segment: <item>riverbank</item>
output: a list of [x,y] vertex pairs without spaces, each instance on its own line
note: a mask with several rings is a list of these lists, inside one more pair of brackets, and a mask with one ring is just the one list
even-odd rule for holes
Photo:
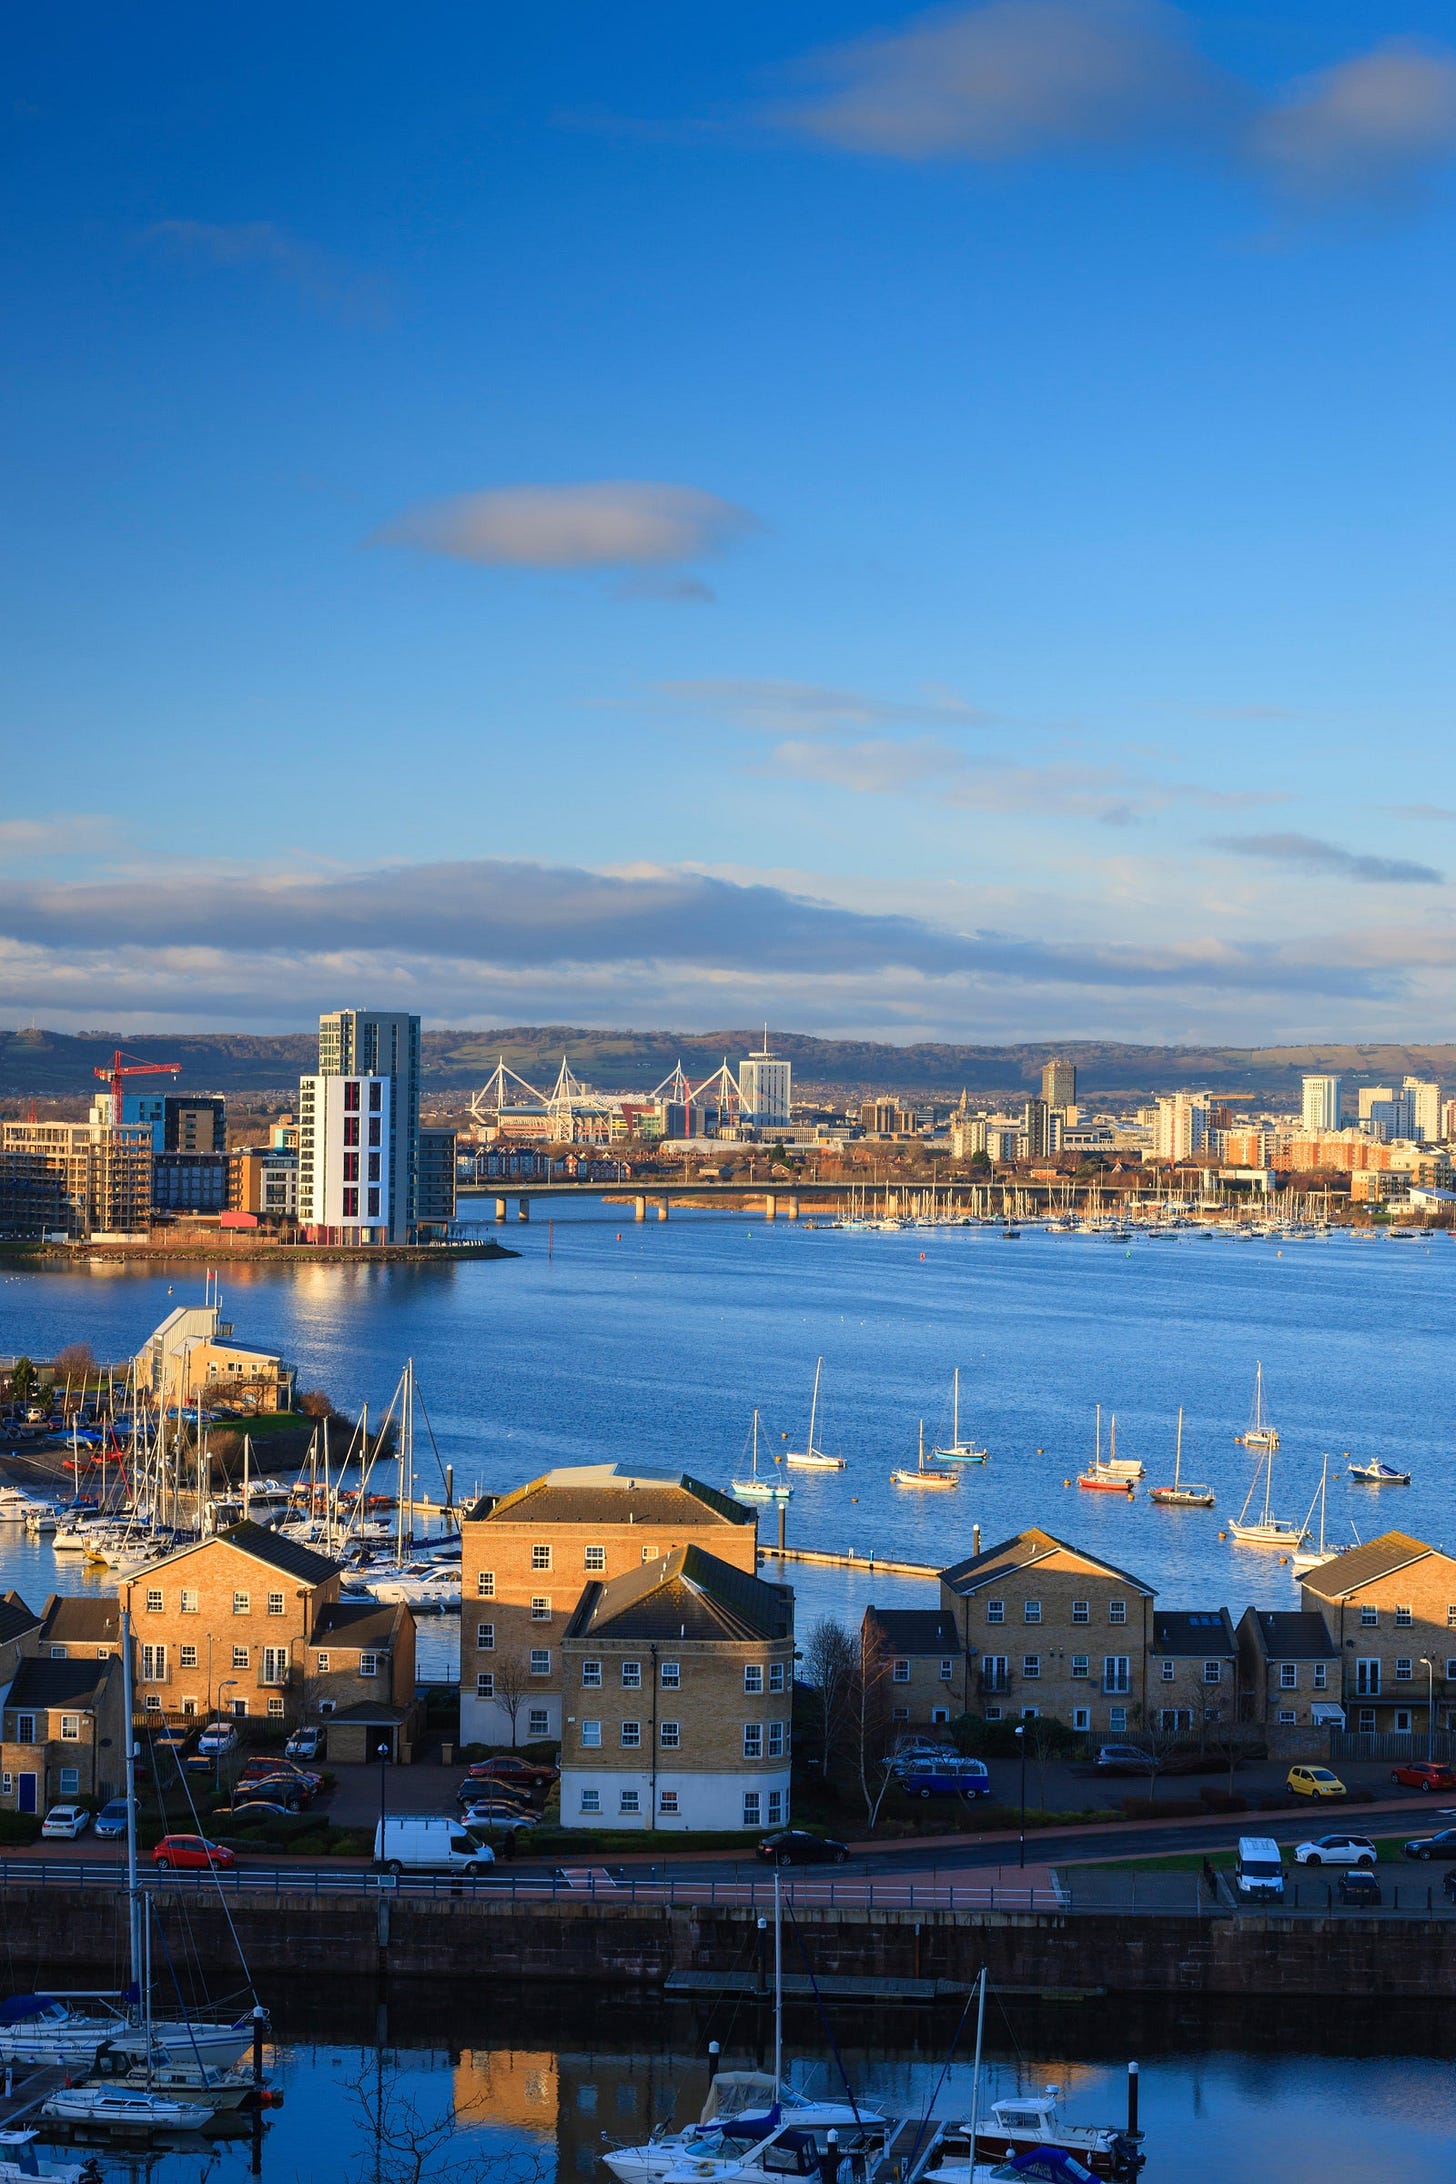
[[137,1262],[154,1265],[195,1264],[214,1267],[222,1261],[277,1270],[310,1264],[363,1265],[437,1265],[469,1260],[518,1258],[521,1254],[489,1238],[417,1246],[389,1245],[352,1248],[258,1239],[255,1232],[218,1230],[203,1237],[130,1239],[111,1242],[96,1240],[58,1244],[19,1239],[0,1240],[0,1259],[25,1263]]

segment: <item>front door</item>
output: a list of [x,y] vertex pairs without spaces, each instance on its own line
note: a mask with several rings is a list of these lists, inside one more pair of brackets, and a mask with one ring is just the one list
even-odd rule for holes
[[18,1776],[18,1811],[23,1814],[36,1814],[38,1807],[38,1776],[33,1772],[21,1772]]

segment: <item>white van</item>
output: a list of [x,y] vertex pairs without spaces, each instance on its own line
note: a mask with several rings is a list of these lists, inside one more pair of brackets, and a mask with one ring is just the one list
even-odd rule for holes
[[374,1862],[393,1874],[420,1871],[448,1871],[471,1875],[483,1873],[496,1862],[494,1851],[468,1834],[457,1820],[448,1817],[406,1816],[387,1817],[376,1826]]
[[1284,1872],[1280,1849],[1272,1838],[1240,1837],[1238,1845],[1237,1894],[1245,1900],[1280,1899],[1284,1896]]

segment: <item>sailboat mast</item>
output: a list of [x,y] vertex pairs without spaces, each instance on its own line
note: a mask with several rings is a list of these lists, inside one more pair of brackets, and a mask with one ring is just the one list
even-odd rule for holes
[[1096,1406],[1095,1447],[1095,1459],[1094,1468],[1100,1468],[1101,1462],[1101,1407],[1100,1402]]
[[814,1453],[816,1445],[817,1404],[822,1366],[822,1356],[816,1362],[816,1366],[811,1403],[811,1415],[808,1442],[808,1453]]
[[142,1949],[142,1901],[138,1883],[136,1791],[136,1759],[131,1618],[128,1610],[123,1609],[120,1618],[124,1751],[124,1788],[126,1799],[126,1860],[130,1976],[133,1987],[140,1987],[143,1972]]
[[979,2119],[979,2111],[987,1973],[984,1965],[979,1982],[976,2036],[969,2131],[969,2166],[973,2177],[976,2165],[976,2143]]
[[774,1863],[774,1934],[775,1956],[774,1985],[774,2062],[773,2073],[775,2102],[780,2098],[782,2082],[783,1983],[782,1974],[782,1880],[779,1865]]
[[952,1444],[953,1448],[959,1449],[960,1443],[959,1414],[959,1369],[957,1365],[953,1373],[953,1421]]
[[1183,1426],[1183,1409],[1180,1405],[1177,1416],[1177,1426],[1175,1448],[1175,1473],[1174,1486],[1176,1491],[1180,1485],[1181,1469],[1181,1446]]

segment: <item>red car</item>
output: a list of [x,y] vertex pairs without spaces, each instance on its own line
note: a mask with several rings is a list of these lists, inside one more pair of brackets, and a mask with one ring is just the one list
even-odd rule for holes
[[153,1863],[158,1870],[228,1868],[236,1864],[233,1850],[197,1835],[171,1834],[162,1838],[152,1852]]
[[1456,1770],[1445,1764],[1428,1761],[1408,1761],[1392,1770],[1391,1779],[1395,1783],[1429,1792],[1456,1792]]
[[506,1755],[498,1755],[484,1761],[471,1763],[468,1768],[469,1776],[477,1778],[491,1778],[523,1788],[550,1787],[558,1778],[558,1770],[553,1766]]

